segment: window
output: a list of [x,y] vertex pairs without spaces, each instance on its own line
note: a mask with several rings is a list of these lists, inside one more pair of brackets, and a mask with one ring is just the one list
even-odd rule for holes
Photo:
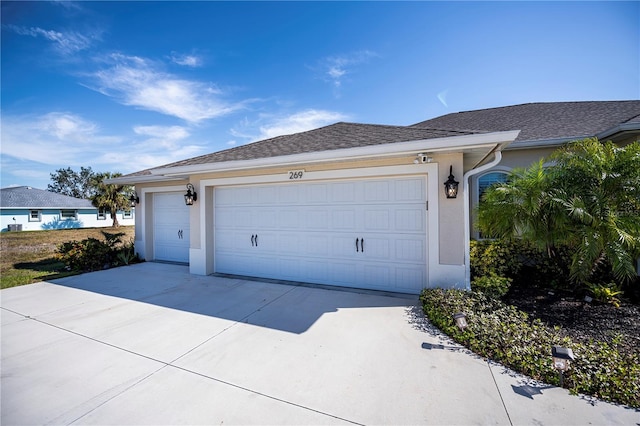
[[41,220],[41,211],[39,210],[30,210],[29,215],[29,222],[40,222]]
[[106,220],[106,210],[102,208],[98,210],[97,220]]
[[[476,202],[477,204],[481,203],[482,197],[488,188],[497,183],[506,182],[508,177],[508,173],[504,171],[493,171],[480,176],[477,180],[477,185]],[[476,231],[476,237],[479,239],[488,238],[488,236],[484,235],[478,231]]]
[[478,180],[478,199],[481,200],[484,193],[492,184],[506,182],[508,174],[504,172],[491,172],[481,176]]
[[61,210],[60,215],[61,220],[77,220],[77,211],[75,210],[63,209],[65,210]]
[[123,219],[131,219],[133,216],[133,211],[131,210],[127,210],[129,211],[123,211]]

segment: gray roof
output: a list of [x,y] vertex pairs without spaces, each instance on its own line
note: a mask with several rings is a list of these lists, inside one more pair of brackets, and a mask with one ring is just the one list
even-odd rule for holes
[[176,167],[258,159],[288,155],[420,140],[501,131],[522,130],[512,146],[524,141],[570,140],[596,136],[621,124],[628,123],[635,130],[640,130],[640,101],[605,101],[534,103],[454,113],[431,119],[409,126],[396,126],[350,123],[341,122],[309,131],[280,136],[176,162],[126,175],[122,178],[152,175],[151,170]]
[[95,209],[90,200],[76,198],[56,193],[33,188],[28,186],[22,186],[18,187],[10,187],[0,189],[0,208],[24,208],[41,209],[45,208],[72,209]]
[[515,141],[534,141],[564,139],[577,139],[596,136],[619,125],[627,123],[640,123],[640,100],[630,100],[628,101],[601,101],[534,103],[453,113],[431,119],[412,125],[412,128],[465,131],[475,131],[490,132],[510,130],[522,130]]
[[[194,165],[217,163],[229,161],[248,160],[298,154],[368,146],[400,142],[482,133],[477,131],[440,130],[416,128],[400,126],[377,125],[339,122],[331,125],[308,131],[276,137],[172,163],[156,168],[167,168]],[[126,175],[125,177],[149,175],[152,168],[135,173]]]

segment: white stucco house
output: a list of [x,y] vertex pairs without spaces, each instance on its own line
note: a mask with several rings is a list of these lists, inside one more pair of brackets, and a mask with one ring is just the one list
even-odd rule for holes
[[[25,186],[0,188],[0,232],[13,231],[28,231],[79,228],[112,227],[112,220],[108,211],[100,210],[93,206],[90,200],[74,198],[61,194]],[[134,225],[135,221],[134,209],[117,212],[120,225]]]
[[[638,122],[623,124],[631,115],[640,116],[640,102],[531,104],[449,115],[409,126],[388,126],[342,122],[306,132],[276,137],[122,176],[109,182],[134,185],[140,199],[135,220],[136,250],[146,260],[188,263],[191,274],[224,274],[417,294],[425,287],[448,287],[469,288],[469,240],[473,236],[471,214],[482,178],[518,165],[527,165],[557,145],[586,136],[597,136],[630,138],[629,132],[639,130]],[[448,199],[444,184],[451,179],[459,182],[458,196]],[[185,195],[196,195],[189,206],[185,202]],[[584,116],[592,108],[596,112]],[[578,125],[566,126],[574,120]]]

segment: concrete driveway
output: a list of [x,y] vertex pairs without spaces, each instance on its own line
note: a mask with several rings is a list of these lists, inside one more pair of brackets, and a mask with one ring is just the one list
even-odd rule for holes
[[228,278],[191,276],[186,266],[147,263],[2,290],[1,423],[5,425],[34,424],[500,424],[640,424],[638,411],[569,395],[565,390],[531,382],[454,346],[423,320],[415,298],[277,284]]

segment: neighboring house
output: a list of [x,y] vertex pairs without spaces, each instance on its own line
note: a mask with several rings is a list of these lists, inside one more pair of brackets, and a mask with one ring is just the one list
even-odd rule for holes
[[[610,140],[621,146],[640,140],[640,100],[626,101],[558,102],[550,103],[534,103],[454,113],[435,118],[412,125],[412,128],[483,132],[492,132],[515,129],[520,130],[519,137],[502,152],[502,159],[499,165],[474,176],[471,180],[471,203],[473,208],[477,205],[482,194],[487,187],[496,182],[505,180],[508,172],[517,167],[527,167],[552,153],[557,148],[569,142],[592,137],[596,137],[602,141]],[[472,227],[472,237],[479,238],[479,233]]]
[[[76,228],[107,227],[112,226],[112,220],[108,211],[96,209],[89,200],[76,198],[56,193],[25,186],[0,188],[0,228],[2,232],[17,230],[25,231]],[[134,208],[129,211],[118,211],[118,220],[121,225],[131,225],[135,224],[134,213]]]
[[[216,273],[418,294],[425,287],[469,287],[469,253],[471,198],[469,182],[477,186],[476,176],[486,176],[489,171],[502,170],[502,150],[507,168],[528,164],[561,143],[586,136],[625,137],[625,132],[636,132],[638,122],[628,121],[640,114],[640,103],[634,102],[533,104],[487,110],[486,116],[463,122],[448,121],[447,117],[461,117],[475,112],[452,114],[411,126],[393,126],[340,123],[305,132],[272,138],[112,179],[107,182],[135,185],[138,196],[135,249],[143,259],[189,263],[191,273],[205,275]],[[460,184],[457,198],[446,198],[443,184],[451,176]],[[505,120],[500,117],[513,111],[523,120]],[[599,112],[586,116],[589,104]],[[186,196],[195,194],[190,205],[185,204]],[[554,105],[566,106],[557,111]]]

